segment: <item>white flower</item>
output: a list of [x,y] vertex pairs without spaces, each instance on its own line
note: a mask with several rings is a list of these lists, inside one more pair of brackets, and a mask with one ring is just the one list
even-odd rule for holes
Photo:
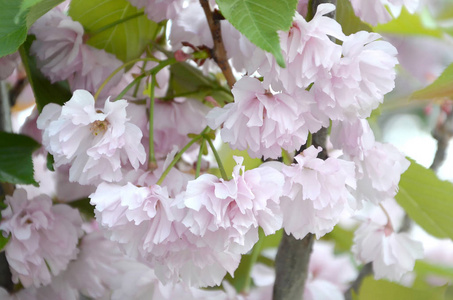
[[383,226],[375,223],[370,220],[361,225],[356,231],[354,235],[354,244],[351,250],[355,255],[356,259],[364,263],[372,262],[375,279],[386,278],[390,280],[397,281],[406,273],[413,270],[415,264],[415,260],[423,258],[423,247],[421,243],[412,239],[408,233],[395,233],[390,225]]
[[38,120],[38,128],[43,130],[43,143],[48,151],[54,155],[56,166],[71,163],[69,181],[77,181],[82,184],[94,184],[102,180],[111,182],[122,180],[122,175],[121,167],[129,163],[135,170],[146,161],[146,154],[143,146],[140,142],[143,134],[138,127],[129,121],[126,111],[127,101],[123,100],[112,102],[106,100],[103,110],[96,110],[94,104],[94,98],[89,92],[82,90],[77,90],[69,101],[62,107],[55,104],[49,104],[45,106]]

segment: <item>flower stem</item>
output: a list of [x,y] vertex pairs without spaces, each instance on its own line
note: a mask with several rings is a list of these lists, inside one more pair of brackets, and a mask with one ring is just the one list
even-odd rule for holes
[[217,162],[221,175],[224,180],[228,180],[228,176],[227,176],[221,160],[219,155],[213,144],[212,140],[211,139],[207,137],[206,140],[207,140],[209,144]]
[[306,143],[306,148],[309,148],[312,144],[312,135],[309,131]]
[[150,96],[149,118],[149,154],[148,167],[151,171],[157,168],[156,157],[155,159],[154,142],[154,113],[155,99],[154,95],[156,80],[156,76],[154,73],[151,77],[150,90],[149,96]]
[[261,251],[264,235],[262,228],[259,228],[259,239],[252,249],[252,251],[249,264],[247,268],[246,275],[246,277],[244,281],[244,292],[247,293],[249,292],[251,283],[251,271],[257,260]]
[[200,174],[201,165],[203,152],[206,144],[204,138],[201,142],[201,143],[200,147],[197,161],[196,168],[195,178],[198,178]]
[[113,71],[104,81],[99,88],[94,96],[95,100],[98,98],[100,93],[104,88],[109,81],[120,71],[124,68],[125,68],[136,63],[136,62],[143,61],[158,61],[154,58],[138,58],[125,63]]

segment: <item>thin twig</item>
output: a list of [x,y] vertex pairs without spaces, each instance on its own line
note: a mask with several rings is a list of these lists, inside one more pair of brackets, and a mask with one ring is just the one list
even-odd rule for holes
[[214,47],[212,53],[213,58],[222,71],[223,75],[224,75],[229,87],[232,88],[236,80],[233,74],[231,67],[228,62],[227,54],[222,39],[220,19],[214,15],[212,11],[208,0],[200,0],[200,3],[205,13],[209,26],[214,43]]

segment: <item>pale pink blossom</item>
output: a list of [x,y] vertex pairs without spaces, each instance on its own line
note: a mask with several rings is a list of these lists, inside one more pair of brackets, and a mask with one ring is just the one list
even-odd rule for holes
[[106,233],[110,240],[118,242],[127,255],[141,261],[154,268],[156,275],[164,284],[182,282],[190,286],[208,286],[219,285],[228,270],[232,275],[240,262],[240,255],[225,251],[214,251],[213,246],[191,232],[181,221],[187,212],[181,197],[173,198],[169,197],[165,187],[154,185],[147,187],[137,187],[130,183],[125,186],[103,183],[98,186],[95,193],[90,196],[92,204],[96,205],[96,218],[102,227],[106,228]]
[[285,193],[281,200],[281,207],[283,214],[283,227],[288,234],[293,234],[296,238],[301,239],[308,233],[316,234],[318,238],[331,231],[340,219],[341,214],[347,205],[350,194],[349,189],[355,189],[356,183],[354,168],[354,164],[343,160],[331,157],[325,160],[317,158],[317,155],[322,149],[312,146],[295,157],[297,163],[290,166],[282,166],[281,169],[286,178]]
[[[392,15],[394,17],[398,17],[400,13],[403,6],[411,13],[414,13],[418,7],[419,3],[419,0],[370,0],[366,2],[359,0],[350,0],[355,13],[361,20],[375,26],[379,23],[386,23],[392,20]],[[392,14],[389,13],[386,7],[388,7]]]
[[276,170],[269,167],[258,168],[248,171],[242,166],[243,158],[239,157],[234,157],[237,163],[233,172],[233,179],[228,181],[221,179],[209,174],[204,174],[188,183],[184,201],[187,208],[191,209],[183,221],[185,225],[189,227],[191,232],[202,237],[214,247],[219,252],[226,250],[240,254],[244,254],[251,249],[258,239],[258,226],[262,226],[266,234],[272,234],[281,227],[281,217],[278,205],[284,182],[283,175]]
[[205,116],[209,109],[207,106],[203,105],[200,101],[192,99],[178,99],[178,101],[161,101],[157,100],[155,103],[154,120],[154,137],[155,151],[160,158],[164,158],[171,151],[175,145],[180,149],[184,147],[190,140],[187,134],[199,134],[206,126],[206,121]]
[[341,300],[344,299],[343,294],[349,286],[349,285],[357,276],[357,272],[352,264],[351,260],[347,255],[339,256],[334,256],[334,245],[326,242],[319,241],[314,244],[308,267],[308,276],[305,287],[303,299],[311,300],[322,299],[337,299]]
[[[93,93],[95,93],[107,77],[111,75],[117,68],[123,64],[122,62],[115,57],[115,55],[108,53],[104,50],[98,49],[84,44],[80,51],[81,61],[76,72],[67,78],[72,91],[75,91],[79,89],[83,89]],[[103,96],[107,95],[110,89],[120,82],[123,70],[114,75],[104,88],[100,94]]]
[[82,221],[78,211],[63,204],[53,205],[50,197],[42,195],[29,200],[25,191],[17,188],[12,197],[7,196],[5,203],[9,206],[2,213],[2,219],[0,227],[5,236],[10,235],[10,239],[5,248],[6,255],[13,277],[14,284],[20,282],[24,287],[45,285],[50,283],[52,275],[57,275],[67,268],[69,261],[75,258],[78,252],[77,245],[78,239],[81,235],[81,227]]
[[364,159],[353,158],[356,165],[357,175],[357,188],[355,194],[356,200],[366,200],[376,204],[382,201],[395,196],[398,190],[398,184],[400,180],[401,174],[405,172],[411,163],[405,157],[397,148],[390,144],[383,144],[375,141],[374,146],[364,153]]
[[319,109],[333,120],[352,120],[358,117],[362,118],[366,118],[370,116],[373,109],[377,108],[383,101],[384,95],[391,91],[395,85],[395,66],[398,62],[396,58],[397,50],[390,43],[378,40],[381,36],[378,34],[361,31],[345,37],[342,47],[342,57],[332,68],[327,76],[320,76],[313,86],[313,89]]
[[129,0],[130,3],[140,9],[144,8],[147,15],[149,19],[155,22],[160,22],[166,19],[172,19],[176,17],[183,9],[183,4],[184,0]]
[[366,119],[355,119],[352,121],[333,121],[332,124],[330,136],[330,141],[335,149],[341,149],[345,155],[356,157],[360,159],[364,159],[364,152],[365,152],[373,147],[375,142],[375,137]]
[[37,58],[37,64],[42,73],[48,77],[53,82],[65,80],[80,69],[80,65],[83,61],[82,53],[83,41],[84,30],[81,24],[73,20],[58,9],[55,9],[50,11],[36,21],[29,31],[37,37],[31,47],[31,51]]
[[288,32],[280,32],[280,42],[283,55],[285,59],[286,68],[279,67],[272,55],[259,51],[254,56],[248,68],[249,72],[256,70],[264,77],[264,85],[271,84],[274,90],[285,90],[291,93],[297,88],[306,88],[312,83],[316,81],[319,76],[324,76],[339,60],[341,56],[341,46],[333,42],[330,38],[331,36],[340,40],[344,39],[344,35],[338,22],[324,15],[334,10],[335,6],[331,4],[320,4],[312,20],[308,23],[297,11],[294,17],[292,26]]
[[357,260],[364,263],[373,262],[373,268],[375,279],[385,278],[394,281],[398,281],[406,273],[413,270],[415,264],[415,260],[423,258],[423,247],[421,243],[412,239],[408,233],[396,233],[388,224],[384,226],[380,225],[369,220],[361,225],[356,231],[354,235],[354,244],[351,250],[354,254]]
[[49,104],[45,106],[38,120],[38,128],[43,130],[43,143],[48,151],[54,156],[56,166],[71,163],[69,174],[70,181],[77,181],[82,184],[93,184],[98,180],[113,181],[118,181],[122,179],[122,172],[121,167],[128,163],[136,170],[146,159],[146,154],[143,146],[140,142],[143,135],[138,127],[130,122],[126,112],[127,103],[124,99],[113,102],[106,100],[103,110],[96,110],[93,97],[89,92],[82,90],[77,90],[69,101],[62,107],[55,104]]
[[18,52],[16,52],[9,55],[4,56],[0,58],[0,80],[4,80],[8,78],[10,76],[20,63],[20,57]]
[[319,119],[313,114],[317,112],[311,92],[300,90],[295,96],[284,93],[273,94],[265,89],[260,81],[251,77],[244,77],[234,85],[232,92],[236,101],[221,108],[214,108],[207,116],[209,126],[214,129],[224,123],[220,132],[223,141],[229,143],[232,148],[242,150],[247,149],[250,157],[278,158],[281,154],[281,148],[290,151],[298,150],[306,141],[309,131],[316,132],[323,126],[328,126],[328,119]]

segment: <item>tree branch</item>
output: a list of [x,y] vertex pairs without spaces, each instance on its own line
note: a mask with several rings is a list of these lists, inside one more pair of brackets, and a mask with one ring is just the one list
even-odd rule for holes
[[227,54],[222,39],[220,19],[216,16],[215,16],[210,7],[209,0],[200,0],[200,3],[205,13],[209,26],[214,43],[214,47],[212,53],[213,58],[222,71],[222,72],[225,77],[230,88],[232,88],[236,80],[233,74],[231,67],[228,62]]

